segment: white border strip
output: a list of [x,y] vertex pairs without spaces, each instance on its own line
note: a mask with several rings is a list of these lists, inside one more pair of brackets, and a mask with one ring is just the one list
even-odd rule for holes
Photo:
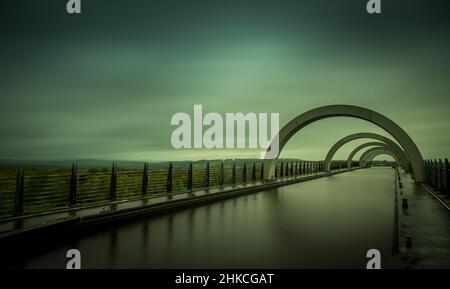
[[420,185],[426,190],[433,196],[446,208],[448,209],[446,210],[450,210],[450,207],[445,203],[434,193],[423,184]]

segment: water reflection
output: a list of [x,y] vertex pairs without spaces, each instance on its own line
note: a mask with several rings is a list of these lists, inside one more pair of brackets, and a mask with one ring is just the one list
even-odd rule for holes
[[78,247],[82,253],[82,263],[84,268],[272,268],[313,268],[350,267],[363,268],[367,260],[365,254],[368,249],[376,248],[381,250],[385,267],[391,262],[393,222],[393,170],[386,168],[374,168],[329,177],[244,196],[168,214],[117,225],[110,228],[106,228],[87,236],[81,236],[79,241],[68,240],[68,245],[48,252],[27,262],[26,267],[48,267],[57,268],[61,266],[61,254],[65,254],[65,249],[72,246]]

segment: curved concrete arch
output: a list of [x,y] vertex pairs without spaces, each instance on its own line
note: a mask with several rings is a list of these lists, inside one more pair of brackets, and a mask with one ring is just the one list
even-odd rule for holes
[[386,154],[384,155],[389,155],[394,158],[394,159],[398,166],[399,165],[399,161],[396,155],[391,152],[384,150],[380,149],[382,150],[376,150],[372,152],[367,156],[365,160],[362,161],[362,167],[368,167],[369,163],[372,162],[375,157],[381,155]]
[[407,171],[409,167],[409,161],[408,161],[405,153],[404,152],[397,144],[393,143],[393,147],[392,144],[388,144],[383,142],[368,142],[363,144],[362,144],[355,148],[349,155],[347,159],[347,168],[351,168],[351,164],[355,155],[361,150],[367,147],[374,146],[381,146],[389,148],[398,155],[399,159],[399,165],[405,169],[405,171]]
[[399,165],[399,163],[400,163],[398,155],[395,152],[388,148],[384,146],[379,146],[381,147],[374,147],[369,149],[362,154],[359,159],[359,164],[361,168],[366,167],[367,161],[370,157],[374,155],[379,154],[385,153],[390,155],[394,157]]
[[380,155],[387,154],[385,155],[389,155],[394,158],[394,159],[398,164],[397,160],[398,162],[396,155],[391,153],[387,151],[375,151],[368,155],[365,161],[366,164],[373,161],[374,158]]
[[409,166],[409,161],[408,157],[401,147],[394,142],[390,139],[382,135],[374,133],[356,133],[347,136],[341,139],[334,144],[330,149],[327,154],[325,158],[324,165],[324,169],[329,172],[330,168],[331,162],[336,152],[345,144],[353,140],[364,138],[368,138],[378,140],[386,144],[393,149],[393,150],[397,155],[401,161],[401,163],[405,170],[408,170]]
[[[334,117],[351,117],[366,120],[382,128],[395,138],[404,150],[410,160],[414,177],[417,182],[424,182],[423,159],[421,153],[414,142],[404,130],[390,119],[372,110],[361,107],[349,105],[332,105],[315,108],[299,115],[286,124],[278,133],[267,150],[264,159],[264,179],[269,180],[274,178],[274,171],[277,159],[283,148],[292,136],[304,127],[316,121],[327,118]],[[278,148],[273,156],[272,148]]]

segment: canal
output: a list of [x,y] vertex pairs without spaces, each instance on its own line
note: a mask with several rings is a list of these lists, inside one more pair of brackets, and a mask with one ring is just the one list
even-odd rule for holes
[[22,265],[26,268],[65,268],[67,249],[78,248],[81,253],[81,268],[366,268],[366,251],[373,248],[381,251],[382,268],[396,267],[396,258],[392,257],[394,213],[394,169],[385,167],[379,167],[349,172],[291,185],[166,214],[100,228],[94,232],[68,239],[66,243],[27,260]]

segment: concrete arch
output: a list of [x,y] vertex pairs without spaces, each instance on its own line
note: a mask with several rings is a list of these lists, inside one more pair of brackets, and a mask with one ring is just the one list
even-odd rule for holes
[[366,167],[367,162],[372,156],[382,154],[388,154],[392,156],[396,161],[398,165],[400,163],[398,155],[395,152],[388,148],[383,146],[379,146],[381,147],[374,147],[369,149],[362,154],[359,159],[359,164],[361,168]]
[[373,152],[369,155],[367,157],[365,161],[366,163],[371,162],[372,162],[374,158],[380,155],[382,155],[384,154],[392,156],[394,159],[395,161],[396,159],[396,158],[395,154],[391,154],[390,152],[382,151],[375,151]]
[[372,146],[380,146],[389,148],[398,155],[399,159],[399,165],[405,169],[406,172],[409,168],[409,162],[406,155],[402,149],[396,144],[395,143],[391,144],[388,144],[383,142],[369,142],[362,144],[355,148],[349,155],[347,159],[347,168],[350,168],[354,157],[361,149]]
[[[395,138],[404,150],[410,160],[414,177],[417,182],[424,182],[423,159],[421,153],[414,142],[404,130],[390,119],[372,110],[361,107],[349,105],[332,105],[315,108],[299,115],[286,124],[279,132],[273,140],[266,153],[264,159],[264,179],[269,180],[273,179],[276,162],[281,151],[292,136],[304,127],[316,121],[327,118],[334,117],[351,117],[366,120],[382,128]],[[272,148],[277,148],[275,157]]]
[[362,167],[368,167],[368,166],[373,160],[376,156],[382,155],[384,154],[389,155],[394,158],[395,162],[396,160],[397,165],[399,165],[399,161],[396,155],[390,152],[391,151],[381,150],[376,150],[372,152],[362,161]]
[[406,167],[403,168],[408,171],[409,165],[409,161],[408,157],[401,147],[396,144],[395,142],[388,138],[379,134],[373,133],[356,133],[347,136],[341,139],[334,144],[330,149],[327,154],[325,158],[324,165],[324,169],[329,172],[330,168],[331,162],[336,152],[345,144],[353,140],[364,138],[368,138],[378,140],[388,145],[392,148],[400,159],[402,164]]

